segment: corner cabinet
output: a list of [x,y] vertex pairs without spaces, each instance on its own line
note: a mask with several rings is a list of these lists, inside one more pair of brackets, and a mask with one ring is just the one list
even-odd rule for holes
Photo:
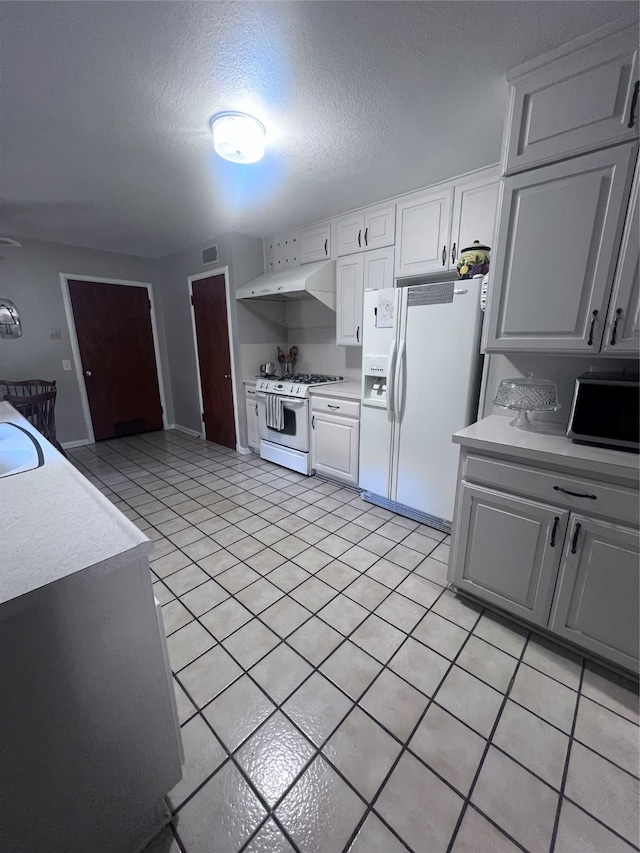
[[360,401],[338,398],[316,397],[311,395],[311,465],[316,473],[357,487],[358,481],[359,431]]
[[526,351],[598,354],[603,344],[605,330],[610,324],[607,312],[626,213],[637,150],[636,144],[626,144],[504,179],[500,223],[491,274],[491,286],[483,347],[489,352]]
[[496,219],[499,188],[497,173],[493,173],[486,177],[454,183],[406,197],[397,204],[396,225],[396,252],[395,275],[399,277],[430,274],[455,270],[457,257],[463,249],[475,241],[492,246]]
[[339,258],[336,263],[336,344],[340,346],[362,346],[363,294],[365,289],[381,289],[393,287],[394,248],[387,248],[374,251],[363,252]]
[[[455,438],[462,443],[457,496],[452,535],[449,579],[455,587],[631,671],[638,672],[639,648],[640,577],[638,515],[638,472],[630,453],[580,446],[571,460],[573,444],[563,436],[525,435],[509,426],[507,417],[493,416],[458,433]],[[523,453],[535,456],[535,465],[517,455]],[[485,447],[478,449],[478,438],[486,436]],[[508,441],[514,440],[519,447],[509,447]],[[616,473],[606,473],[607,466]]]
[[604,28],[592,35],[578,39],[555,52],[512,71],[508,76],[510,84],[508,115],[504,153],[504,174],[510,174],[637,137],[638,123],[637,84],[638,78],[638,29],[637,22],[611,33],[616,25]]

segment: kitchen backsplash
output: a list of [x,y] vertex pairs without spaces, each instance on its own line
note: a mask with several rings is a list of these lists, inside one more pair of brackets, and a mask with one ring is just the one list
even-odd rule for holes
[[[362,356],[360,348],[337,347],[335,343],[335,331],[321,335],[319,329],[299,330],[291,330],[298,335],[291,334],[291,340],[280,343],[281,349],[288,353],[290,346],[296,344],[299,348],[299,354],[295,366],[296,372],[320,373],[340,375],[350,379],[359,380],[361,375]],[[277,361],[277,345],[269,344],[242,344],[239,346],[242,378],[249,379],[259,374],[259,365],[267,361]],[[317,339],[324,336],[324,340]]]

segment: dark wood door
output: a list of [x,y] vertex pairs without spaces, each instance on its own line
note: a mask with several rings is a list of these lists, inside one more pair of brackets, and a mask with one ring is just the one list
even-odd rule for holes
[[231,373],[231,360],[228,335],[225,278],[223,273],[192,282],[193,302],[203,402],[206,439],[234,449],[236,444]]
[[101,440],[163,428],[161,403],[157,375],[148,293],[145,287],[112,284],[107,283],[69,280],[68,284],[95,439]]

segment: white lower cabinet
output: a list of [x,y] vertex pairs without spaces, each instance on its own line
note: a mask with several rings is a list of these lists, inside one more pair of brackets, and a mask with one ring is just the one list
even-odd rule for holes
[[311,464],[316,473],[352,485],[358,485],[359,433],[359,402],[329,398],[312,398],[311,405],[312,428],[311,433]]
[[260,442],[258,426],[258,417],[257,402],[254,390],[247,389],[245,399],[246,407],[247,429],[247,440],[248,446],[254,450],[258,451]]
[[528,499],[510,496],[500,492],[464,484],[461,488],[459,520],[458,563],[455,568],[455,584],[461,588],[485,598],[508,611],[542,625],[547,623],[561,549],[569,513]]
[[[640,561],[640,536],[634,520],[638,518],[637,472],[630,471],[627,485],[612,485],[602,478],[590,480],[587,461],[579,472],[562,469],[563,459],[553,469],[522,465],[522,460],[480,455],[476,449],[468,452],[463,443],[448,578],[455,587],[569,641],[624,668],[637,672],[639,663]],[[556,443],[565,442],[565,454],[572,446],[568,440],[557,437]],[[548,497],[548,503],[538,499]]]
[[640,575],[639,552],[640,537],[636,530],[595,520],[584,515],[572,515],[559,575],[558,585],[549,626],[551,630],[601,655],[629,668],[637,665],[640,630],[639,617],[639,589]]

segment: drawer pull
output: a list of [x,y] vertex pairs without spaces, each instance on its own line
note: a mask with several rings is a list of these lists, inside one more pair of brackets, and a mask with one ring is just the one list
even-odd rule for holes
[[581,523],[577,523],[575,529],[574,535],[571,547],[571,554],[576,554],[578,538],[581,527]]
[[590,494],[584,493],[580,493],[574,492],[564,488],[558,486],[554,486],[553,489],[555,490],[575,497],[591,499],[593,500],[597,499],[597,495]]
[[555,547],[556,539],[556,535],[559,522],[559,518],[557,515],[554,520],[554,524],[552,530],[550,543],[550,547]]
[[334,410],[337,410],[341,407],[337,405],[327,404],[327,407]]

